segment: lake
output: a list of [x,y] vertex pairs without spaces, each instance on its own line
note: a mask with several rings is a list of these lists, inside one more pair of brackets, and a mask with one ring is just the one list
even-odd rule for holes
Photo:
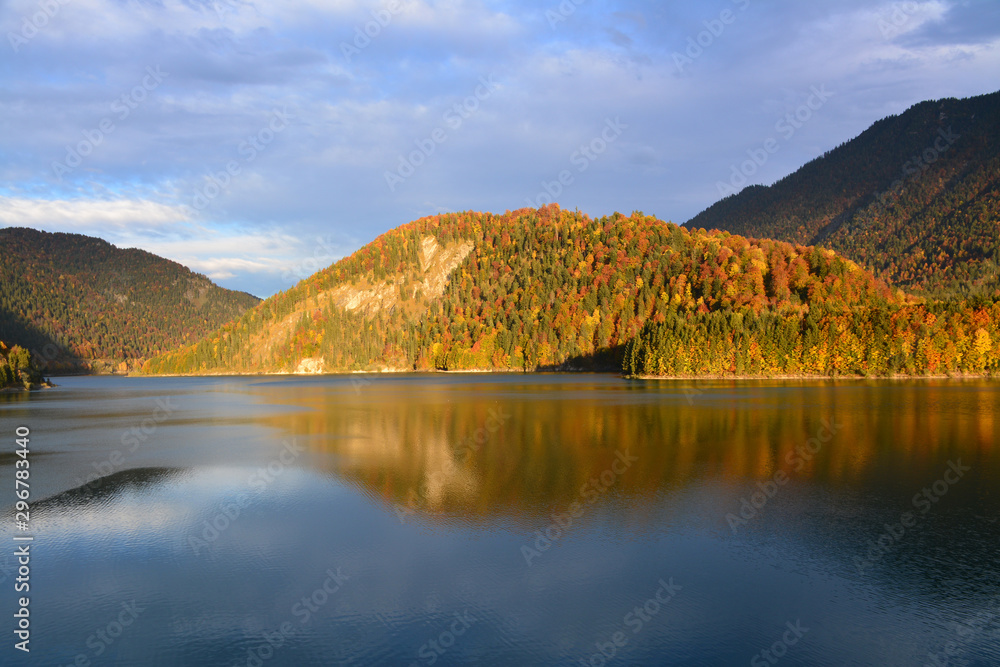
[[[610,375],[433,375],[195,378],[60,377],[54,390],[0,397],[2,524],[0,607],[7,621],[2,663],[41,665],[567,665],[1000,665],[1000,382],[983,380],[841,381],[631,381]],[[16,535],[30,541],[30,655],[15,649],[13,613],[18,612]],[[16,429],[30,428],[30,520],[27,532],[15,529]]]

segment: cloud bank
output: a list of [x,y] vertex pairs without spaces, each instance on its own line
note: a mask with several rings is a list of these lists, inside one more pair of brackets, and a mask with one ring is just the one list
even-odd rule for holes
[[[291,0],[12,0],[0,8],[0,224],[86,233],[167,256],[213,277],[220,284],[266,296],[292,285],[306,267],[332,262],[393,227],[426,214],[467,209],[503,211],[552,200],[597,215],[638,210],[681,223],[717,200],[735,165],[772,136],[781,146],[748,182],[770,183],[866,129],[873,121],[925,99],[991,93],[1000,64],[1000,11],[996,2],[947,0],[912,2],[718,0],[708,3],[619,0],[516,1],[512,0]],[[816,87],[830,94],[790,136],[776,126],[809,103]]]

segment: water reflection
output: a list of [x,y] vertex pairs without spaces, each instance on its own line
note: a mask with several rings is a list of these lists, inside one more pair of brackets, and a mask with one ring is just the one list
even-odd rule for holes
[[[618,664],[745,665],[799,619],[809,630],[782,660],[781,665],[922,665],[954,640],[970,665],[1000,664],[1000,624],[981,619],[1000,616],[1000,466],[996,425],[1000,385],[987,382],[826,383],[628,382],[609,376],[438,376],[147,380],[79,379],[80,386],[1,406],[6,423],[33,420],[33,467],[40,489],[33,511],[38,543],[35,628],[47,644],[31,657],[37,665],[67,665],[82,654],[94,664],[249,665],[286,622],[294,628],[265,665],[429,664],[430,645],[461,616],[469,627],[434,664],[578,665],[623,627],[629,640],[613,660]],[[122,445],[121,436],[149,416],[157,400],[168,394],[178,408],[115,472],[81,484]],[[143,611],[127,633],[99,657],[87,639],[134,600]],[[681,588],[635,635],[626,615],[656,595],[663,579]],[[755,493],[766,501],[734,527],[730,520]],[[925,514],[912,501],[925,487],[937,498]],[[897,538],[895,530],[906,511],[920,520]],[[348,577],[333,594],[324,583],[338,572]],[[870,552],[888,530],[891,542],[875,559]],[[936,488],[954,463],[963,475]],[[0,458],[0,475],[9,475],[15,461]],[[5,519],[0,538],[10,541],[10,521]],[[316,594],[315,612],[299,613]]]
[[172,479],[184,473],[184,469],[168,468],[133,468],[105,476],[32,504],[32,509],[39,518],[51,513],[57,513],[69,511],[75,508],[85,509],[88,504],[107,504],[126,494],[155,492],[157,486],[169,484]]
[[411,503],[414,493],[429,519],[442,514],[486,522],[498,516],[516,519],[570,504],[615,461],[617,452],[626,452],[638,461],[614,484],[614,492],[642,508],[641,498],[654,499],[675,489],[709,483],[739,491],[783,474],[796,483],[851,489],[872,489],[889,496],[935,481],[949,459],[959,457],[976,470],[961,492],[977,499],[986,514],[997,509],[997,496],[991,492],[997,463],[995,414],[1000,410],[1000,395],[995,384],[979,381],[962,384],[926,382],[894,385],[832,382],[806,386],[779,383],[703,384],[697,388],[672,382],[625,382],[600,377],[590,382],[527,382],[507,378],[474,386],[440,381],[417,385],[411,381],[378,380],[363,388],[347,383],[287,392],[285,401],[308,410],[272,415],[262,420],[266,425],[304,438],[318,466],[394,506]]

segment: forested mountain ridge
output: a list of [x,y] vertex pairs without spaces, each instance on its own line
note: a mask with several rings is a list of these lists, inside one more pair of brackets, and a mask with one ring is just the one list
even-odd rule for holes
[[45,372],[88,370],[123,370],[140,365],[144,359],[197,340],[261,301],[251,295],[222,288],[177,263],[138,249],[120,249],[100,239],[77,234],[51,233],[25,228],[0,228],[0,340],[26,348]]
[[469,212],[424,218],[391,230],[350,256],[264,302],[196,344],[149,360],[143,370],[151,373],[304,372],[393,369],[398,370],[461,369],[528,370],[543,368],[620,368],[625,347],[649,321],[664,323],[675,317],[698,318],[717,312],[743,312],[749,327],[756,318],[772,315],[800,322],[813,307],[840,313],[867,306],[900,306],[908,299],[853,263],[828,250],[769,240],[750,240],[724,232],[695,232],[639,213],[595,219],[551,205],[539,210],[523,209],[501,215]]
[[721,200],[686,223],[691,228],[720,229],[745,236],[774,238],[791,242],[826,246],[870,269],[879,276],[908,291],[940,296],[1000,295],[1000,92],[966,99],[945,99],[919,103],[900,115],[882,119],[854,139],[824,154],[771,186],[750,186]]

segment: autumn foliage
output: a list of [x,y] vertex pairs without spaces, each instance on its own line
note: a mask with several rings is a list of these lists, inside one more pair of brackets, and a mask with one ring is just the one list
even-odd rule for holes
[[259,302],[253,295],[225,290],[179,264],[136,249],[120,249],[100,239],[74,234],[50,233],[24,228],[0,228],[0,339],[29,349],[50,371],[92,368],[99,359],[105,367],[138,365],[144,359],[188,343],[195,342]]
[[770,186],[753,185],[716,203],[687,223],[693,227],[716,228],[747,236],[774,238],[795,243],[823,245],[851,259],[902,289],[934,298],[1000,297],[1000,92],[964,99],[946,99],[919,103],[902,114],[878,121],[862,134],[832,150]]
[[[997,305],[922,305],[830,250],[769,240],[752,240],[727,233],[688,229],[638,213],[594,219],[553,206],[496,214],[470,212],[428,217],[392,230],[347,258],[265,302],[197,344],[149,361],[144,370],[153,373],[294,372],[303,359],[322,359],[324,371],[465,369],[512,370],[606,368],[637,374],[706,375],[945,373],[994,370],[1000,351]],[[443,296],[421,294],[419,248],[428,235],[444,246],[469,241],[476,247],[450,275]],[[360,290],[388,284],[401,297],[377,312],[350,311],[331,303],[328,294],[349,284]]]

